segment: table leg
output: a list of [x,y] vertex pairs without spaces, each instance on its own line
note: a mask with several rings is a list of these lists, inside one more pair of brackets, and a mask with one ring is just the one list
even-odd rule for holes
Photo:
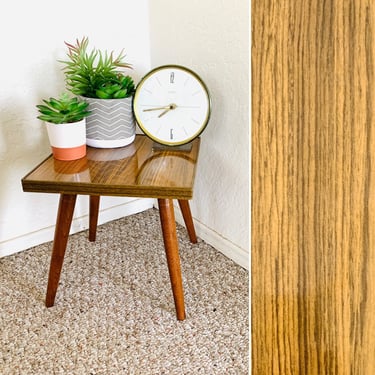
[[159,211],[162,229],[167,261],[174,299],[177,318],[179,320],[185,320],[184,294],[183,291],[181,271],[177,237],[173,203],[172,199],[158,199]]
[[100,196],[90,196],[89,213],[89,241],[95,242],[94,241],[96,240],[96,236],[98,217],[100,200]]
[[64,258],[67,243],[74,210],[77,195],[61,194],[57,216],[53,246],[49,274],[46,298],[46,306],[49,307],[53,306],[59,281]]
[[190,240],[193,243],[197,243],[197,238],[194,225],[188,200],[178,200],[179,206],[181,210],[182,214],[186,227]]

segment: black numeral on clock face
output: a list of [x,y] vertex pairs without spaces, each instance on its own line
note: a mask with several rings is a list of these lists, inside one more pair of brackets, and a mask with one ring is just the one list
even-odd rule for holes
[[174,72],[171,72],[170,75],[170,83],[173,84],[174,82],[175,75]]
[[170,129],[170,140],[173,140],[173,129]]

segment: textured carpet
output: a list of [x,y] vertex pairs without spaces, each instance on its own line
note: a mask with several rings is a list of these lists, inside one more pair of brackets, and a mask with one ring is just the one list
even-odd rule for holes
[[59,287],[54,307],[46,309],[44,303],[51,248],[51,243],[41,245],[20,253],[0,259],[0,374],[44,375],[59,374],[248,374],[249,350],[249,323],[248,272],[201,240],[196,244],[190,244],[184,227],[177,225],[187,318],[181,322],[176,320],[173,300],[161,233],[158,210],[152,209],[99,226],[96,243],[90,243],[87,239],[87,231],[72,235],[69,240]]

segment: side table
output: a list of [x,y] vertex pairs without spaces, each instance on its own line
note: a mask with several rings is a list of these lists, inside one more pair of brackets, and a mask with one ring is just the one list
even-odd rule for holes
[[88,147],[86,157],[73,161],[59,161],[50,156],[41,163],[22,179],[22,185],[25,192],[55,193],[60,195],[50,266],[46,298],[46,307],[53,306],[60,277],[77,195],[89,195],[90,202],[89,215],[89,240],[95,242],[100,200],[100,196],[118,196],[146,198],[156,198],[158,201],[161,226],[176,312],[177,320],[185,320],[185,310],[178,243],[173,203],[173,198],[178,201],[191,243],[197,240],[189,204],[189,200],[193,197],[193,188],[200,143],[200,138],[195,139],[190,150],[178,151],[171,149],[154,149],[152,140],[143,135],[137,135],[135,141],[130,145],[122,148],[108,149],[101,149]]

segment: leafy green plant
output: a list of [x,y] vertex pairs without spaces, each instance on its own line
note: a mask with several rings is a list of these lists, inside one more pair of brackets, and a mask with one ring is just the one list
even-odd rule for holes
[[68,60],[60,61],[65,64],[64,71],[68,90],[74,94],[86,97],[107,99],[114,98],[124,98],[132,96],[135,90],[133,79],[117,68],[127,68],[131,69],[131,65],[124,61],[125,56],[123,50],[115,57],[113,52],[102,51],[95,49],[88,51],[88,47],[89,41],[87,37],[84,37],[80,40],[77,39],[75,44],[65,43],[68,48]]
[[56,124],[71,123],[79,121],[91,113],[87,109],[89,104],[81,100],[76,97],[70,97],[67,93],[63,93],[58,99],[52,97],[48,100],[44,99],[42,100],[44,104],[39,104],[35,106],[38,108],[40,114],[37,118],[44,121]]

